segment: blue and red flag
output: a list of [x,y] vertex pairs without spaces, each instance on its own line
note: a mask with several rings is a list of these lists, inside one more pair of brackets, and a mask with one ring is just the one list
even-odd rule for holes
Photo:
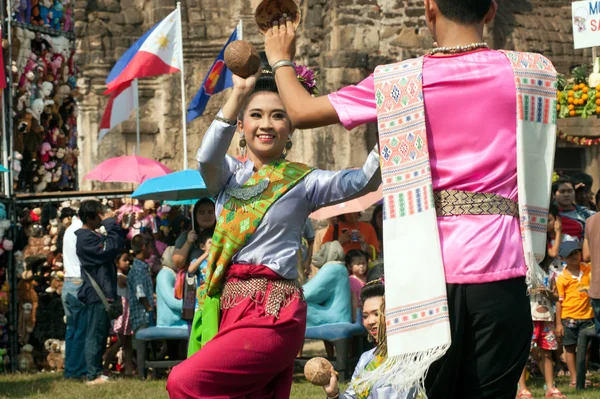
[[187,121],[188,123],[202,115],[211,96],[224,90],[225,89],[233,86],[232,75],[231,71],[225,66],[224,59],[224,53],[227,46],[233,41],[237,40],[237,28],[232,34],[223,48],[217,57],[198,92],[190,104],[187,111]]

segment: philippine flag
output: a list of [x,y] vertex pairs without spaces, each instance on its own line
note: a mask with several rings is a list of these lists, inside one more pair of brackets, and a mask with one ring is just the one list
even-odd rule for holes
[[128,120],[132,111],[136,108],[135,92],[137,91],[137,81],[132,82],[126,82],[120,86],[114,91],[111,94],[99,127],[99,134],[98,141],[102,140],[105,135],[115,126],[124,121]]
[[217,57],[198,92],[188,107],[187,118],[188,123],[202,115],[209,100],[212,95],[220,92],[225,89],[233,86],[232,75],[231,71],[226,66],[224,62],[224,53],[227,46],[233,41],[237,40],[237,28],[232,34],[223,48]]
[[124,83],[134,79],[178,72],[181,70],[182,48],[182,40],[180,30],[180,18],[179,11],[175,10],[145,34],[120,58],[111,71],[106,81],[107,87],[105,94],[115,91]]

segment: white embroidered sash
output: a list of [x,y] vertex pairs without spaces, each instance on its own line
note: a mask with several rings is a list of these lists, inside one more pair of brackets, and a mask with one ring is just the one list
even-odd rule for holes
[[[386,317],[388,358],[385,363],[373,371],[363,373],[354,385],[359,390],[362,384],[392,384],[397,391],[405,390],[417,385],[423,391],[424,379],[431,364],[445,354],[451,342],[446,286],[433,192],[424,109],[422,78],[423,74],[423,57],[378,67],[375,71],[375,91],[378,116],[379,142],[383,183],[384,213],[383,229],[384,233],[386,294]],[[520,222],[525,260],[528,267],[528,283],[537,286],[540,282],[534,266],[543,259],[545,252],[546,228],[556,135],[556,73],[550,61],[540,55],[514,52],[504,52],[513,67],[517,99],[517,167]]]

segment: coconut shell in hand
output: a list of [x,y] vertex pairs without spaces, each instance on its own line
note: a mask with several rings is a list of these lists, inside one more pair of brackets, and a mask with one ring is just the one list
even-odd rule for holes
[[246,78],[256,73],[261,65],[261,59],[255,47],[250,42],[242,40],[237,40],[229,44],[226,49],[224,55],[224,60],[226,65],[232,73],[241,77]]
[[306,364],[304,368],[304,374],[307,380],[311,383],[318,386],[325,386],[330,382],[332,365],[327,359],[320,357],[316,357],[309,360]]
[[255,20],[260,31],[264,34],[272,27],[273,21],[288,17],[292,20],[294,27],[298,28],[301,18],[301,12],[297,3],[293,0],[263,0],[258,6],[255,11]]

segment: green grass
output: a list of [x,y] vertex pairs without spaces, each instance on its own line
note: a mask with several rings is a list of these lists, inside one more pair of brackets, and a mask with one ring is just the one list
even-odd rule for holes
[[[128,399],[168,399],[165,389],[166,380],[142,381],[135,379],[117,379],[107,384],[96,386],[87,386],[82,382],[64,380],[61,374],[49,373],[41,373],[37,374],[6,374],[0,375],[0,398],[47,399],[59,398],[64,399],[103,399],[107,398]],[[313,386],[304,380],[301,375],[296,375],[292,389],[292,399],[321,399],[325,397],[321,388]],[[568,380],[561,379],[558,383],[559,388],[570,398],[585,399],[600,399],[600,388],[595,388],[580,392],[568,388]],[[543,385],[543,379],[530,380],[530,388],[535,398],[544,398]],[[596,382],[600,381],[600,376],[595,375],[591,378]]]
[[[0,398],[47,399],[103,399],[107,398],[124,399],[169,399],[165,389],[166,379],[151,381],[140,381],[136,379],[118,379],[102,385],[94,386],[87,386],[82,382],[67,380],[63,379],[61,374],[51,373],[40,373],[36,374],[0,374]],[[305,381],[299,374],[294,380],[291,399],[321,399],[325,397],[322,388],[316,387]]]

